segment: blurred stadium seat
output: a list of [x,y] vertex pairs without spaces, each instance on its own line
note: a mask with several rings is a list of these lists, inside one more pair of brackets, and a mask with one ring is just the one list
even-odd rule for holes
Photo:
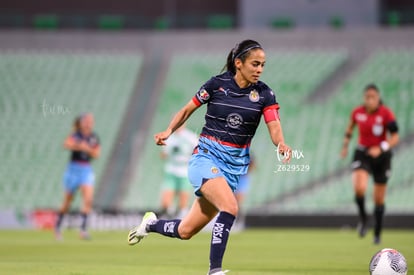
[[62,149],[62,140],[70,133],[73,119],[82,112],[91,111],[96,115],[96,131],[101,136],[103,150],[101,158],[94,164],[98,180],[115,143],[116,134],[123,117],[125,108],[135,84],[136,77],[140,70],[141,56],[120,53],[64,52],[27,51],[0,51],[0,82],[2,86],[0,94],[0,128],[2,164],[0,170],[3,181],[0,188],[0,208],[32,209],[37,208],[56,208],[62,199],[63,189],[61,179],[70,154]]

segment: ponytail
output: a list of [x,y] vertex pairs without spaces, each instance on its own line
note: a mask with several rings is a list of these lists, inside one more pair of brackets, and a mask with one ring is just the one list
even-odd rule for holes
[[72,128],[74,133],[79,132],[80,130],[80,124],[82,117],[81,115],[80,115],[76,117],[73,123],[73,124]]

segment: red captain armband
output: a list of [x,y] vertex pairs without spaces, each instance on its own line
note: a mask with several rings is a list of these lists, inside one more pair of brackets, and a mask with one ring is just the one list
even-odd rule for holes
[[268,123],[272,121],[275,121],[280,120],[278,109],[279,109],[279,105],[275,104],[267,107],[263,110],[263,114],[265,122]]

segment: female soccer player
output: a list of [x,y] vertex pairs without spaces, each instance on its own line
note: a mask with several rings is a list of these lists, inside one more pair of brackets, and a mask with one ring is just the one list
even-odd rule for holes
[[[173,133],[169,138],[167,146],[163,146],[161,157],[165,160],[164,171],[165,169],[164,181],[162,189],[161,202],[162,211],[161,216],[166,215],[170,218],[174,216],[183,217],[187,211],[189,200],[191,186],[188,179],[187,173],[188,167],[188,163],[191,157],[193,149],[197,145],[198,141],[197,135],[185,127],[185,124],[184,124]],[[178,200],[178,207],[174,209],[174,199],[176,196]]]
[[354,127],[358,124],[359,134],[359,138],[358,143],[351,166],[353,170],[352,174],[355,196],[355,201],[358,207],[360,221],[358,225],[358,233],[362,237],[366,236],[367,226],[367,216],[365,208],[365,194],[367,187],[369,178],[369,174],[373,174],[374,184],[374,201],[375,205],[374,214],[375,219],[374,240],[374,244],[379,244],[385,207],[385,202],[386,184],[390,176],[391,164],[392,148],[397,145],[399,139],[397,122],[393,113],[390,109],[383,105],[380,96],[379,90],[375,84],[369,84],[364,91],[364,104],[354,109],[351,115],[350,121],[345,132],[343,148],[341,153],[342,157],[347,157],[348,145],[351,138]]
[[68,210],[73,199],[75,192],[80,188],[83,198],[83,203],[81,211],[82,222],[81,220],[80,237],[83,239],[90,239],[87,229],[87,218],[92,208],[93,194],[94,189],[93,188],[95,177],[90,163],[91,159],[100,157],[100,145],[98,136],[93,132],[94,122],[94,116],[90,113],[86,113],[76,118],[74,124],[74,132],[66,138],[63,147],[71,151],[71,158],[64,175],[65,194],[63,203],[58,214],[58,218],[55,227],[55,233],[57,240],[61,239],[61,226],[64,215]]
[[209,274],[221,275],[225,273],[222,269],[222,261],[231,228],[238,212],[238,204],[233,192],[237,187],[240,176],[246,173],[249,165],[249,149],[251,141],[259,124],[262,114],[267,125],[273,143],[279,146],[280,153],[286,155],[286,161],[290,160],[289,147],[285,144],[278,112],[279,106],[271,89],[264,83],[259,80],[265,64],[265,52],[258,42],[251,40],[244,40],[229,52],[225,68],[226,72],[212,78],[204,84],[196,94],[174,117],[165,131],[159,133],[154,136],[156,145],[165,145],[169,136],[185,122],[195,110],[203,104],[207,104],[207,111],[205,117],[205,123],[200,136],[198,145],[195,149],[189,164],[189,178],[197,196],[188,214],[181,220],[158,220],[152,211],[145,214],[141,224],[130,232],[128,238],[129,245],[136,244],[150,232],[155,232],[167,236],[182,239],[189,239],[203,228],[218,212],[218,217],[213,227],[210,249],[210,261]]

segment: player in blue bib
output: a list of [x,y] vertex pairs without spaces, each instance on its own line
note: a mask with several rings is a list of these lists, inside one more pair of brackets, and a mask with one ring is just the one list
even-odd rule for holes
[[86,113],[76,118],[74,124],[74,131],[65,139],[64,144],[65,149],[71,151],[70,161],[66,169],[63,180],[65,191],[64,200],[59,211],[55,227],[55,235],[58,240],[61,239],[61,226],[65,213],[68,211],[76,191],[80,188],[82,195],[83,203],[81,211],[81,220],[80,237],[83,239],[89,239],[89,235],[87,229],[87,218],[92,208],[95,176],[90,163],[92,159],[100,157],[100,143],[99,138],[93,130],[94,124],[94,116],[90,113]]
[[264,83],[259,80],[265,64],[265,52],[258,42],[251,40],[244,40],[229,52],[225,68],[226,72],[212,78],[205,83],[196,94],[174,117],[165,131],[155,135],[155,141],[157,145],[165,145],[168,141],[168,137],[186,121],[194,111],[204,104],[207,105],[205,124],[200,135],[199,142],[190,161],[188,175],[197,196],[188,214],[181,220],[159,220],[152,211],[145,214],[141,224],[130,232],[128,238],[129,245],[136,244],[151,232],[155,232],[167,236],[182,239],[189,239],[198,232],[218,214],[218,217],[213,227],[210,251],[210,261],[209,274],[219,275],[226,273],[222,269],[222,261],[231,228],[238,213],[238,205],[234,192],[237,188],[240,176],[247,173],[250,160],[249,153],[250,144],[263,115],[273,142],[278,147],[281,154],[286,154],[286,161],[290,160],[289,147],[285,144],[278,112],[279,106],[272,90]]

